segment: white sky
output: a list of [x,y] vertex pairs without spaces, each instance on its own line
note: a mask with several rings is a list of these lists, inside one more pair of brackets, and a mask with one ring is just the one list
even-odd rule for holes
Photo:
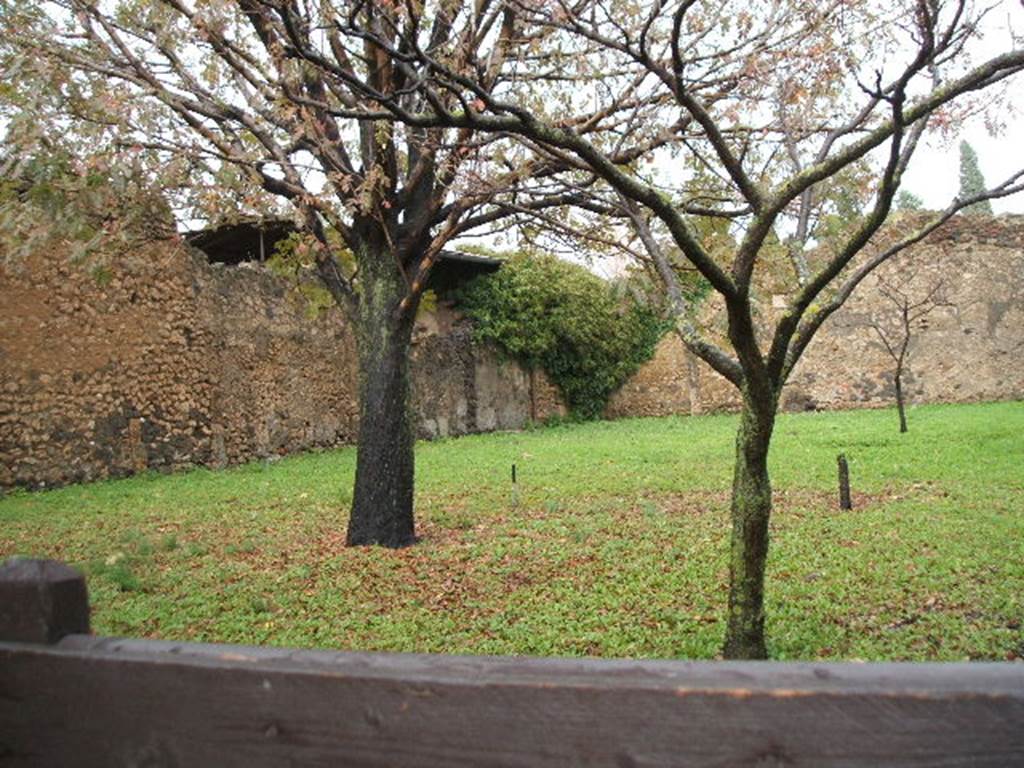
[[[947,142],[934,139],[920,148],[904,178],[902,189],[913,193],[923,200],[927,209],[943,209],[959,191],[959,143],[961,139],[968,141],[977,153],[980,168],[987,184],[991,185],[1002,180],[1015,170],[1024,167],[1024,122],[1019,117],[1009,125],[1005,135],[992,137],[982,125],[967,126],[960,136]],[[1024,192],[991,202],[995,213],[1024,213]]]
[[[986,128],[981,117],[973,118],[964,125],[959,135],[943,140],[935,136],[919,149],[903,180],[902,189],[912,192],[923,200],[926,208],[942,209],[953,199],[959,190],[959,142],[965,139],[976,151],[983,176],[988,185],[994,185],[1024,166],[1024,119],[1020,113],[1024,108],[1024,84],[1020,76],[1012,78],[1008,99],[1016,114],[1005,109],[995,116],[1005,121],[1005,128],[1000,135],[992,136]],[[977,50],[979,55],[991,56],[1010,49],[1010,29],[1024,34],[1024,6],[1014,0],[1002,0],[988,16],[983,26],[984,38]],[[1004,199],[991,201],[995,213],[1024,213],[1024,192]]]

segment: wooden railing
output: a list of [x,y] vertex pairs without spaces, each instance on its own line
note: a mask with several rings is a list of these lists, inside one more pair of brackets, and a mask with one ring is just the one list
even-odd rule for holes
[[904,664],[621,661],[469,657],[312,651],[104,638],[89,635],[85,580],[69,567],[51,561],[13,560],[0,567],[0,764],[14,766],[246,766],[610,766],[1024,766],[1024,665],[1005,663]]

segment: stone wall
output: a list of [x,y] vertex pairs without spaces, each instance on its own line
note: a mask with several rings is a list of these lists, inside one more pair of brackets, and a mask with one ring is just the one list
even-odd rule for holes
[[[38,487],[128,474],[146,468],[174,468],[197,464],[220,466],[354,441],[357,423],[354,341],[337,309],[316,314],[281,280],[255,265],[211,266],[202,255],[172,240],[118,255],[102,271],[72,264],[58,254],[17,264],[0,260],[0,486]],[[889,273],[914,266],[922,285],[944,276],[950,306],[938,309],[914,335],[907,367],[907,392],[911,402],[1024,399],[1024,217],[962,217],[886,269]],[[419,321],[413,344],[414,397],[421,437],[434,437],[522,427],[527,422],[566,412],[557,391],[546,378],[473,344],[467,322],[444,306]],[[894,395],[891,363],[867,321],[883,307],[870,278],[844,309],[830,319],[808,350],[783,394],[783,408],[802,409],[891,405]],[[655,357],[611,398],[606,416],[654,416],[736,408],[735,390],[669,336],[660,343]],[[758,312],[767,321],[777,315],[787,298],[767,290],[759,297]]]
[[492,350],[473,343],[470,323],[450,308],[442,305],[419,319],[413,341],[412,365],[414,410],[418,413],[420,438],[433,438],[499,430],[520,429],[530,422],[565,413],[565,409],[555,389],[542,373],[528,371],[515,362],[505,359]]
[[908,293],[917,299],[939,282],[950,306],[937,308],[915,325],[908,351],[904,388],[910,403],[1024,399],[1024,217],[961,216],[914,249],[867,278],[844,308],[828,321],[823,334],[811,344],[787,387],[784,403],[792,408],[838,408],[850,405],[879,406],[894,404],[893,364],[877,334],[868,325],[872,318],[892,318],[893,306],[880,297],[877,286],[880,279],[891,283],[900,271],[913,274]]
[[[358,420],[354,340],[336,308],[317,314],[286,283],[255,265],[210,265],[202,254],[172,240],[114,256],[103,269],[72,264],[58,253],[0,267],[0,486],[41,487],[127,474],[147,468],[175,468],[198,464],[217,467],[304,450],[354,442]],[[423,437],[522,427],[529,420],[557,412],[558,406],[527,371],[471,344],[468,328],[444,307],[419,327],[413,349],[414,392]]]
[[55,483],[86,480],[109,474],[122,474],[149,466],[172,466],[209,459],[211,416],[208,405],[214,392],[214,378],[210,368],[213,337],[200,319],[199,301],[190,263],[161,244],[152,244],[124,259],[124,266],[115,272],[88,270],[65,260],[36,258],[26,263],[6,265],[0,273],[0,372],[0,485]]
[[[892,317],[893,308],[877,291],[879,279],[892,283],[895,275],[913,273],[906,291],[918,296],[940,281],[949,306],[938,308],[917,324],[912,333],[905,370],[905,393],[910,403],[1024,399],[1024,216],[960,216],[865,279],[845,306],[827,321],[806,351],[783,392],[782,408],[792,410],[893,406],[895,396],[892,360],[869,322]],[[726,380],[687,353],[677,338],[668,335],[660,344],[654,358],[613,396],[606,413],[611,417],[732,410],[740,406],[737,392]],[[786,304],[787,297],[767,290],[757,300],[760,325],[771,325]],[[706,321],[721,327],[721,317],[708,317]],[[914,220],[905,220],[903,227],[914,227]]]

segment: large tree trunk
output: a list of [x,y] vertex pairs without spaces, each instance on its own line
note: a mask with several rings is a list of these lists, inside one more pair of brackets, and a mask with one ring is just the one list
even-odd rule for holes
[[391,547],[403,547],[415,542],[413,506],[414,472],[414,429],[410,404],[409,350],[415,315],[414,309],[397,318],[395,310],[405,291],[397,275],[373,276],[364,271],[362,292],[357,321],[357,343],[360,367],[359,376],[360,415],[355,483],[346,543],[351,546],[376,544]]
[[767,465],[768,454],[775,416],[775,397],[769,393],[753,394],[745,387],[743,409],[736,440],[736,456],[731,508],[732,528],[730,547],[730,586],[727,627],[723,653],[726,659],[767,659],[764,633],[764,582],[768,545],[768,529],[772,503],[772,494]]

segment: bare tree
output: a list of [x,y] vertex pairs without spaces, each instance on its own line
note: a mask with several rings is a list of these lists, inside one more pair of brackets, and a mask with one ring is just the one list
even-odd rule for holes
[[[977,93],[996,101],[1003,83],[1024,69],[1024,52],[1009,40],[1006,52],[975,62],[970,53],[981,15],[968,1],[906,0],[885,4],[856,0],[811,3],[794,0],[757,5],[733,0],[634,3],[611,0],[510,1],[482,7],[500,8],[510,71],[497,88],[483,78],[493,38],[482,39],[476,49],[427,50],[404,38],[397,47],[357,20],[342,25],[342,34],[383,46],[421,66],[414,88],[425,97],[422,108],[411,108],[384,92],[364,90],[375,117],[389,116],[418,128],[449,126],[479,133],[517,134],[549,162],[598,177],[609,192],[591,186],[606,204],[622,206],[698,271],[725,304],[727,343],[719,345],[686,322],[679,328],[688,347],[739,390],[742,400],[732,495],[729,611],[724,656],[762,659],[767,653],[764,634],[764,581],[772,500],[768,456],[781,389],[817,331],[873,269],[938,226],[967,203],[1020,191],[1022,172],[971,199],[958,200],[894,246],[869,247],[890,212],[905,171],[929,123],[946,124],[977,108]],[[829,186],[865,162],[873,169],[862,212],[821,238],[813,236],[812,218]],[[756,271],[766,269],[770,243],[786,241],[791,267],[788,308],[771,326],[756,311]],[[697,224],[707,218],[727,220],[735,243],[727,257],[708,248]],[[706,193],[686,185],[693,165],[703,169],[717,181]],[[663,269],[665,285],[682,318],[688,317],[686,295],[675,290],[671,269]],[[670,129],[680,134],[671,152],[647,147],[651,139]],[[591,75],[568,90],[557,87],[567,71]],[[641,241],[656,265],[672,257],[649,246],[641,227]],[[427,19],[427,6],[409,3],[405,13]],[[478,4],[460,9],[472,17]]]
[[927,328],[927,318],[938,309],[952,306],[945,293],[945,279],[936,276],[929,281],[924,280],[917,265],[901,265],[900,269],[890,273],[879,273],[876,284],[876,291],[886,302],[870,313],[867,324],[876,334],[893,363],[894,384],[901,434],[908,431],[905,410],[903,383],[911,340],[916,333]]

